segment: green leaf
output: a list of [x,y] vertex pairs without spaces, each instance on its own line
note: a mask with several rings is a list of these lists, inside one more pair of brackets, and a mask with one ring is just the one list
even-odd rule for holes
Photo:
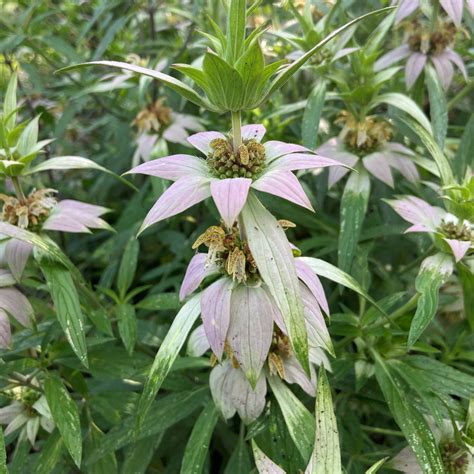
[[371,466],[365,473],[366,474],[374,474],[378,472],[379,470],[383,465],[389,458],[387,457],[380,460]]
[[272,376],[268,379],[273,393],[276,398],[283,415],[291,437],[295,443],[305,462],[309,462],[315,441],[315,421],[313,417],[303,404],[283,382],[277,376]]
[[330,41],[341,33],[349,28],[353,25],[369,17],[391,11],[395,7],[388,7],[373,11],[352,20],[331,33],[302,56],[290,64],[279,73],[271,83],[267,94],[262,99],[261,103],[272,94],[282,87],[307,61]]
[[141,440],[137,443],[128,446],[126,447],[122,469],[122,473],[133,472],[133,474],[144,474],[149,472],[148,468],[158,447],[164,438],[164,432]]
[[180,303],[178,294],[174,293],[161,293],[157,294],[154,294],[146,297],[135,306],[140,309],[153,310],[175,310],[180,307]]
[[352,264],[360,237],[367,210],[370,193],[370,179],[368,174],[364,169],[359,172],[352,172],[345,187],[340,206],[340,229],[338,245],[338,265],[340,269],[346,272],[350,272]]
[[298,280],[294,263],[294,258],[285,233],[275,218],[260,202],[253,193],[250,193],[241,215],[249,246],[263,280],[268,287],[280,310],[288,332],[288,336],[297,358],[309,374],[308,347],[307,332]]
[[415,281],[416,290],[420,293],[416,312],[411,324],[408,339],[408,346],[411,347],[417,340],[435,316],[438,307],[439,289],[443,283],[445,283],[453,271],[452,256],[445,254],[439,253],[427,258],[422,262],[419,273]]
[[[86,470],[87,474],[113,474],[118,472],[117,460],[113,452],[108,454],[91,465]],[[86,441],[86,448],[88,453],[93,453],[96,449],[100,447],[105,436],[103,432],[97,427],[95,423],[91,421],[89,428],[89,432]],[[85,455],[85,460],[87,459]],[[135,470],[134,474],[136,474]]]
[[405,388],[395,376],[390,371],[388,367],[379,355],[374,352],[376,366],[375,371],[377,380],[389,408],[396,422],[400,428],[417,458],[420,465],[424,467],[424,471],[428,473],[440,473],[445,472],[436,441],[424,417],[414,406],[413,402],[407,397]]
[[83,63],[62,68],[57,71],[59,73],[90,66],[99,65],[112,67],[126,70],[154,78],[162,82],[166,85],[191,102],[199,106],[215,111],[216,109],[189,86],[175,78],[166,74],[150,69],[126,63],[114,61],[92,61],[94,62]]
[[39,118],[38,116],[31,120],[28,124],[23,130],[18,140],[17,146],[16,150],[21,157],[29,155],[31,151],[36,144],[38,139],[38,124]]
[[80,469],[82,453],[82,438],[78,408],[59,378],[50,374],[45,380],[44,387],[46,398],[54,421],[60,432],[65,445],[77,467]]
[[315,411],[316,425],[315,442],[310,464],[311,470],[308,469],[308,474],[316,474],[337,473],[342,472],[341,465],[341,458],[338,429],[332,401],[331,389],[323,365],[319,369]]
[[64,451],[64,443],[58,430],[56,430],[50,435],[49,435],[45,443],[42,447],[39,457],[35,466],[35,474],[49,474],[61,464]]
[[208,387],[190,391],[186,391],[168,395],[153,403],[150,408],[139,431],[136,431],[137,415],[135,414],[129,417],[120,424],[111,429],[105,436],[102,442],[92,454],[87,461],[87,465],[91,465],[106,455],[122,448],[127,445],[140,441],[140,440],[163,432],[177,423],[191,415],[198,407],[209,400],[208,391]]
[[414,131],[423,143],[434,160],[439,170],[443,186],[450,186],[454,181],[453,174],[448,160],[434,140],[432,135],[424,128],[420,126],[417,122],[408,117],[404,117],[400,119],[406,125]]
[[122,473],[145,474],[148,470],[149,465],[164,436],[163,432],[160,433],[141,440],[139,442],[127,447],[124,457],[124,462],[122,468]]
[[138,192],[138,190],[134,185],[127,180],[104,167],[87,158],[76,156],[62,156],[60,157],[56,157],[46,160],[35,166],[25,170],[22,174],[29,175],[40,172],[52,170],[90,169],[92,169],[104,172],[114,177],[124,184]]
[[126,244],[119,269],[117,279],[117,286],[122,300],[131,286],[136,273],[139,251],[139,241],[133,236]]
[[453,167],[457,178],[460,182],[465,176],[467,167],[472,163],[472,151],[474,148],[474,112],[470,117],[470,118],[464,130],[459,147],[454,159],[453,163]]
[[57,317],[69,343],[81,362],[88,368],[87,349],[85,334],[84,319],[77,291],[71,275],[69,271],[61,265],[42,258],[39,262],[41,270],[46,280],[55,308]]
[[426,116],[413,99],[401,93],[387,93],[377,96],[370,104],[368,109],[372,109],[381,104],[386,104],[399,109],[409,115],[414,119],[427,131],[431,133],[431,124]]
[[8,131],[12,129],[15,125],[16,121],[17,97],[17,76],[16,72],[13,72],[8,85],[4,99],[3,107],[3,111],[4,119],[6,119],[4,123],[5,127]]
[[378,51],[384,40],[387,34],[390,30],[395,19],[396,15],[396,11],[393,11],[383,19],[367,39],[364,46],[364,52],[369,56],[373,55]]
[[459,262],[457,265],[458,275],[463,289],[464,309],[465,316],[468,321],[472,331],[474,331],[474,274],[466,264]]
[[206,92],[210,101],[222,111],[237,111],[242,109],[243,81],[239,72],[225,61],[213,53],[207,52],[204,57],[203,64],[203,69],[208,86]]
[[250,457],[247,446],[243,439],[239,437],[239,441],[228,462],[225,469],[224,474],[247,474],[251,471],[252,467]]
[[303,146],[304,146],[310,149],[316,149],[318,141],[318,133],[321,114],[324,105],[326,94],[326,82],[323,80],[319,80],[309,96],[304,113],[302,123],[302,134]]
[[285,474],[285,471],[268,457],[258,446],[252,438],[252,449],[256,466],[259,474]]
[[173,64],[172,68],[182,73],[191,79],[200,87],[204,90],[208,89],[208,84],[205,76],[202,70],[187,64]]
[[7,474],[8,472],[6,466],[6,455],[4,438],[2,429],[0,427],[0,474]]
[[230,6],[227,24],[227,39],[226,58],[227,62],[233,65],[241,55],[245,38],[246,16],[246,0],[230,0]]
[[200,293],[189,300],[180,310],[174,320],[156,355],[144,387],[138,406],[138,426],[141,426],[146,418],[147,413],[158,391],[171,368],[185,342],[187,337],[200,313]]
[[324,277],[356,292],[372,304],[383,315],[388,318],[386,311],[378,305],[378,303],[370,297],[360,284],[352,277],[335,266],[323,260],[310,257],[300,257],[302,261],[312,268],[313,271],[318,275]]
[[197,419],[186,446],[180,472],[183,474],[199,474],[203,472],[206,456],[208,452],[212,434],[219,417],[218,412],[212,399],[206,406]]
[[430,113],[431,122],[434,138],[441,150],[443,150],[448,128],[448,109],[445,91],[444,90],[439,79],[438,75],[432,66],[428,65],[425,69],[425,78],[429,95]]
[[116,312],[118,323],[118,327],[120,336],[128,353],[132,356],[137,337],[137,322],[136,317],[135,310],[134,306],[127,304],[120,304],[116,306]]

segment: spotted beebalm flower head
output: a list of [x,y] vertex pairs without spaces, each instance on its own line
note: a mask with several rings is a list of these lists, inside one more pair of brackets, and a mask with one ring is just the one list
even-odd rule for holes
[[266,130],[263,125],[246,125],[241,130],[243,144],[236,151],[226,136],[218,132],[202,132],[189,137],[188,141],[204,155],[203,157],[181,154],[173,155],[151,161],[138,166],[128,172],[145,174],[175,181],[161,196],[147,215],[142,226],[142,230],[157,222],[175,215],[211,196],[227,226],[231,228],[244,205],[250,188],[276,195],[304,207],[312,210],[312,206],[301,185],[292,171],[330,166],[343,165],[334,159],[322,157],[299,145],[285,143],[278,141],[261,142]]
[[[440,4],[446,13],[455,24],[456,26],[460,26],[463,14],[464,4],[465,2],[471,16],[474,16],[474,0],[440,0]],[[420,0],[393,0],[391,5],[399,4],[396,16],[396,21],[399,22],[413,13],[420,7]]]
[[55,426],[46,398],[41,392],[37,380],[33,379],[29,384],[33,387],[20,386],[8,391],[6,395],[12,398],[12,402],[8,405],[0,409],[0,424],[7,425],[4,433],[6,436],[20,429],[21,429],[20,437],[26,437],[33,447],[40,427],[51,434]]
[[[58,202],[54,196],[57,191],[50,189],[34,190],[22,201],[15,197],[2,194],[0,198],[4,203],[0,218],[0,222],[4,222],[37,233],[50,230],[77,233],[86,233],[93,229],[110,229],[109,225],[99,217],[109,211],[106,208],[72,200],[65,200]],[[9,315],[26,327],[30,327],[33,316],[33,309],[27,299],[14,285],[21,280],[22,275],[33,248],[31,244],[15,238],[5,238],[0,243],[0,348],[8,347],[11,341],[11,330],[9,320]]]
[[412,196],[407,196],[400,199],[386,201],[404,220],[412,224],[405,232],[424,232],[429,233],[438,238],[454,256],[456,262],[460,261],[470,250],[474,248],[474,233],[473,224],[466,220],[460,220],[455,216],[438,207],[432,206],[418,197]]
[[[220,277],[203,291],[201,299],[201,316],[203,324],[194,331],[189,340],[189,352],[197,357],[212,349],[214,359],[221,363],[213,369],[211,376],[211,388],[215,401],[227,419],[237,411],[244,421],[250,421],[259,416],[265,405],[266,375],[278,375],[289,383],[296,383],[310,395],[314,395],[316,375],[312,364],[309,378],[293,353],[283,318],[269,290],[261,278],[246,242],[241,240],[236,227],[229,231],[223,226],[213,226],[195,241],[197,245],[203,244],[209,248],[208,254],[198,252],[190,262],[179,295],[183,299],[199,287],[206,276],[215,275]],[[323,355],[321,348],[333,352],[323,313],[329,314],[328,304],[319,277],[301,260],[295,257],[295,264],[300,283],[310,350],[310,363],[319,364]]]
[[[469,448],[460,444],[458,439],[455,434],[453,426],[451,421],[447,419],[443,420],[440,427],[430,415],[427,419],[439,448],[443,465],[447,474],[472,474],[474,471],[474,457]],[[424,471],[420,466],[414,453],[410,447],[406,447],[387,463],[387,467],[406,474],[422,474]],[[457,423],[457,430],[461,430],[461,424]]]
[[392,169],[399,171],[409,182],[415,182],[419,180],[419,174],[411,159],[414,155],[413,151],[399,143],[389,141],[392,135],[392,130],[389,124],[382,119],[374,116],[369,116],[359,122],[352,114],[344,111],[338,119],[338,123],[343,124],[343,128],[338,138],[332,138],[319,147],[316,152],[345,164],[348,167],[333,167],[329,169],[329,187],[333,186],[350,171],[349,167],[354,167],[359,163],[372,175],[389,186],[394,187],[394,181]]
[[133,165],[135,166],[142,161],[149,161],[153,150],[160,138],[168,142],[186,145],[189,132],[201,132],[205,130],[198,118],[191,115],[182,114],[174,112],[171,108],[164,106],[164,99],[159,99],[154,103],[141,110],[132,123],[137,126],[139,133],[137,140],[137,147],[133,159]]
[[428,27],[423,27],[418,21],[414,21],[411,25],[405,39],[404,43],[381,57],[377,60],[374,67],[375,71],[380,71],[404,59],[407,59],[405,70],[405,81],[408,89],[413,86],[427,64],[431,63],[434,67],[441,83],[444,88],[448,89],[452,81],[454,73],[454,66],[456,66],[467,81],[467,71],[462,57],[451,48],[453,44],[456,31],[452,24],[440,23],[438,27],[435,31],[431,31]]

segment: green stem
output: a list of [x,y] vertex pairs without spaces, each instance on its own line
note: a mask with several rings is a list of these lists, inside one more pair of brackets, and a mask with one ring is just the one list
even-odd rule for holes
[[380,428],[363,425],[361,425],[361,427],[363,431],[375,433],[389,435],[393,436],[404,437],[404,435],[402,432],[395,430]]
[[233,144],[234,150],[236,153],[239,147],[240,147],[242,143],[241,130],[241,116],[240,111],[235,111],[237,112],[231,112],[232,124]]
[[474,87],[474,80],[468,82],[466,86],[450,101],[448,103],[448,110],[450,110],[459,102],[465,97],[469,94]]
[[404,315],[408,312],[416,308],[420,295],[421,294],[417,293],[411,297],[404,305],[397,310],[392,313],[391,315],[391,319],[392,321]]
[[18,200],[22,203],[26,202],[26,198],[24,194],[19,180],[18,177],[11,177],[11,180],[13,184]]

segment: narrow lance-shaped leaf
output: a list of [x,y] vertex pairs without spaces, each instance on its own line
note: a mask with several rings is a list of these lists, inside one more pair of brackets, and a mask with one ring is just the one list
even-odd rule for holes
[[454,159],[453,166],[456,176],[460,182],[464,178],[466,171],[467,167],[472,161],[472,151],[474,148],[474,112],[470,117],[463,134],[461,140],[459,147]]
[[199,474],[203,472],[205,462],[208,451],[211,438],[216,424],[219,418],[217,410],[213,401],[210,401],[201,413],[196,421],[186,446],[181,467],[181,474]]
[[337,473],[342,472],[341,465],[341,458],[338,429],[332,401],[331,389],[325,371],[324,366],[321,366],[318,376],[318,385],[316,399],[315,415],[316,421],[316,429],[315,440],[312,457],[309,465],[305,474],[316,474]]
[[49,261],[45,258],[39,258],[40,267],[48,285],[49,289],[55,308],[57,317],[69,343],[81,362],[88,368],[86,339],[85,338],[84,317],[81,308],[77,291],[70,272],[60,264]]
[[378,96],[370,103],[369,108],[372,109],[381,104],[386,104],[396,108],[409,115],[419,123],[423,128],[429,132],[431,132],[431,124],[426,116],[414,100],[404,94],[398,93],[387,93]]
[[420,465],[424,467],[425,472],[430,473],[440,473],[445,472],[439,451],[433,435],[424,417],[415,407],[413,401],[408,398],[405,389],[390,371],[387,365],[379,355],[374,353],[376,360],[375,371],[377,380],[389,408],[396,422],[402,431],[409,444],[416,456]]
[[14,72],[11,77],[7,88],[6,93],[4,98],[3,109],[4,118],[7,118],[5,125],[6,129],[8,130],[12,129],[15,125],[16,119],[17,99],[17,74]]
[[138,426],[141,426],[154,399],[165,378],[169,372],[187,338],[187,337],[200,313],[200,294],[196,295],[185,304],[178,313],[173,322],[159,349],[147,378],[143,392],[138,405]]
[[48,438],[42,448],[35,466],[34,469],[35,474],[50,474],[55,468],[57,469],[60,464],[64,454],[65,446],[61,435],[57,429]]
[[317,141],[319,125],[322,110],[324,105],[326,93],[326,82],[321,79],[316,85],[308,98],[302,121],[302,134],[303,146],[304,146],[310,149],[315,149],[317,145]]
[[358,172],[352,172],[345,187],[341,202],[340,215],[341,216],[338,249],[338,265],[340,269],[346,272],[350,272],[353,259],[356,251],[367,209],[370,193],[370,179],[365,169]]
[[365,473],[366,474],[374,474],[378,472],[379,470],[387,460],[389,458],[384,458],[378,461],[369,468]]
[[443,186],[450,186],[454,181],[453,173],[446,157],[435,141],[433,137],[429,131],[423,127],[419,125],[419,123],[409,117],[400,117],[401,122],[411,128],[423,143],[434,160],[439,170]]
[[127,304],[120,304],[116,306],[116,312],[118,324],[119,333],[121,338],[128,353],[131,355],[133,352],[136,341],[137,335],[137,324],[135,310],[134,306]]
[[230,0],[230,7],[227,24],[227,37],[226,60],[232,65],[234,64],[241,54],[245,38],[246,14],[246,0]]
[[425,77],[428,90],[430,107],[430,115],[434,138],[441,150],[443,150],[448,128],[448,109],[446,95],[438,76],[433,67],[429,65],[425,70]]
[[270,85],[268,92],[262,100],[261,103],[269,96],[283,86],[307,61],[330,41],[341,33],[349,28],[353,25],[369,17],[391,11],[395,7],[388,7],[370,12],[347,23],[330,34],[302,56],[286,67],[282,72],[277,75]]
[[268,287],[280,310],[293,348],[296,356],[305,369],[309,374],[308,344],[303,305],[292,252],[289,243],[283,230],[275,218],[260,202],[251,192],[242,212],[242,219],[249,246],[258,268],[261,276]]
[[59,73],[85,67],[97,65],[100,66],[107,66],[130,71],[157,79],[196,105],[204,107],[210,110],[214,110],[215,108],[190,87],[181,81],[171,76],[154,70],[122,62],[112,61],[91,61],[93,62],[83,63],[62,68],[57,71]]
[[468,321],[472,331],[474,331],[474,274],[467,265],[461,262],[457,264],[458,273],[461,283],[463,290],[464,308],[465,316]]
[[124,298],[132,283],[135,276],[137,266],[139,250],[139,242],[134,236],[126,244],[119,269],[117,279],[117,286],[121,298]]
[[46,379],[44,386],[46,398],[54,421],[58,428],[65,445],[78,468],[80,467],[82,454],[82,438],[78,408],[59,378],[50,374]]
[[256,466],[259,474],[286,474],[284,469],[280,467],[274,462],[261,450],[252,438],[252,449]]
[[318,275],[324,277],[356,292],[368,301],[383,315],[388,318],[386,311],[378,305],[376,301],[372,299],[363,288],[354,278],[335,266],[323,260],[310,257],[300,257],[300,259],[310,267]]
[[422,262],[418,276],[416,278],[415,285],[416,289],[420,294],[416,312],[411,324],[408,339],[408,345],[412,346],[417,340],[435,316],[438,305],[439,293],[439,288],[449,277],[452,273],[453,269],[453,263],[451,255],[439,253],[435,255],[427,258]]
[[269,377],[270,386],[281,410],[290,435],[306,463],[310,460],[315,440],[315,420],[311,414],[302,403],[284,383],[276,376]]
[[22,174],[25,175],[30,175],[35,173],[53,170],[89,169],[93,169],[107,173],[119,180],[119,181],[137,191],[139,190],[134,185],[124,178],[116,174],[104,167],[87,158],[76,156],[61,156],[48,159],[33,167],[25,169]]
[[0,427],[0,474],[7,474],[6,461],[6,455],[4,438],[2,429]]

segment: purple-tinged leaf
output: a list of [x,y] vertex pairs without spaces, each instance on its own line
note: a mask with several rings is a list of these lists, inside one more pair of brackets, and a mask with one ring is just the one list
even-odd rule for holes
[[190,356],[195,357],[200,357],[204,355],[210,348],[209,342],[206,335],[203,325],[200,325],[192,332],[189,338],[187,346],[187,352]]
[[300,258],[295,259],[295,264],[298,277],[308,288],[314,296],[318,304],[329,317],[329,313],[330,315],[328,303],[325,294],[324,289],[318,277],[310,267],[305,263]]
[[[252,387],[255,388],[257,382],[271,346],[273,330],[273,303],[262,287],[251,287],[244,285],[238,285],[232,292],[230,308],[230,324],[228,329],[227,338],[236,358],[239,362],[243,371]],[[218,305],[217,298],[213,304]]]
[[231,229],[233,225],[240,213],[246,201],[252,180],[247,178],[228,178],[230,179],[212,180],[210,187],[212,197],[221,216],[228,229]]
[[253,124],[251,125],[246,125],[241,128],[241,134],[242,140],[255,140],[260,143],[265,134],[266,130],[264,126],[259,124]]
[[218,139],[225,139],[225,137],[222,133],[218,132],[211,131],[209,132],[200,132],[192,135],[187,138],[188,142],[194,147],[203,153],[207,157],[213,150],[210,144],[213,140]]
[[460,27],[463,13],[463,4],[464,0],[440,0],[440,4],[457,27]]
[[6,260],[11,272],[13,275],[16,281],[20,281],[25,267],[28,259],[32,251],[33,247],[32,245],[26,242],[16,239],[11,239],[6,243],[5,254]]
[[220,360],[222,356],[225,342],[229,326],[231,306],[231,296],[235,290],[232,289],[232,281],[228,278],[224,277],[215,282],[205,290],[203,291],[201,301],[201,315],[205,332],[210,346],[216,357]]
[[0,308],[5,311],[14,318],[22,325],[26,327],[31,327],[34,312],[30,303],[26,297],[15,288],[0,288]]
[[263,192],[269,193],[287,200],[315,212],[304,190],[296,176],[290,171],[275,170],[266,173],[252,184],[253,188]]
[[286,474],[285,470],[280,467],[275,463],[262,451],[260,449],[252,438],[252,448],[256,467],[259,474]]
[[[0,310],[0,349],[4,349],[9,347],[11,340],[11,332],[10,323],[7,314],[2,310]],[[1,416],[0,419],[1,422]]]
[[375,177],[383,182],[389,186],[393,188],[394,184],[393,177],[388,161],[383,153],[375,152],[363,158],[363,163],[365,168]]
[[293,153],[309,153],[310,150],[300,145],[294,144],[289,144],[284,142],[278,141],[269,141],[264,143],[265,150],[266,162],[269,163],[278,158],[285,155]]
[[281,171],[289,171],[320,168],[332,166],[345,166],[344,164],[331,158],[327,158],[319,155],[304,153],[295,153],[287,155],[281,157],[272,162],[268,168],[268,171],[272,171],[276,170]]
[[409,57],[407,61],[405,73],[405,78],[407,89],[410,89],[414,84],[420,75],[426,63],[427,57],[425,54],[414,52]]
[[207,254],[203,253],[198,253],[193,256],[187,268],[180,290],[179,297],[181,301],[183,300],[197,289],[205,278],[210,275],[217,273],[217,268],[213,265],[207,264]]
[[451,249],[455,258],[455,261],[458,262],[464,257],[472,245],[470,241],[463,241],[455,239],[449,239],[445,238],[442,240],[445,240]]
[[130,170],[125,174],[143,174],[158,177],[175,181],[184,177],[191,177],[195,176],[210,177],[208,168],[204,159],[189,155],[181,154],[177,154],[161,158],[144,163]]
[[173,216],[182,212],[194,205],[202,201],[211,195],[210,186],[210,179],[199,177],[181,179],[173,183],[159,198],[147,215],[141,227],[139,233],[141,233],[147,228],[160,221]]
[[401,60],[409,56],[411,51],[408,45],[402,45],[385,54],[376,61],[374,65],[374,71],[377,72],[387,68],[392,65]]

